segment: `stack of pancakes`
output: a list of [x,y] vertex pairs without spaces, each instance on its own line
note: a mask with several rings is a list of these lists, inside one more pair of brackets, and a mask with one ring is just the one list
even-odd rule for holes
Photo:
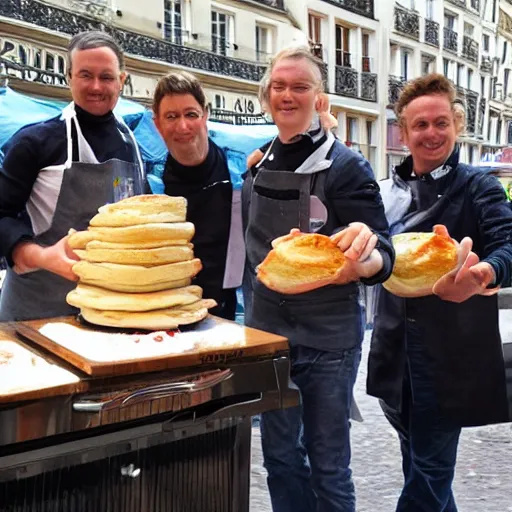
[[101,207],[97,215],[91,219],[88,230],[80,232],[71,231],[68,240],[69,245],[81,260],[72,267],[79,280],[78,287],[67,295],[67,302],[71,305],[80,308],[83,318],[92,323],[105,326],[154,330],[159,329],[173,329],[181,325],[193,323],[206,317],[208,308],[215,306],[215,300],[202,300],[202,289],[198,286],[191,285],[191,280],[202,268],[201,261],[194,257],[193,246],[190,242],[194,234],[194,225],[186,221],[186,199],[181,197],[171,197],[164,195],[140,195]]

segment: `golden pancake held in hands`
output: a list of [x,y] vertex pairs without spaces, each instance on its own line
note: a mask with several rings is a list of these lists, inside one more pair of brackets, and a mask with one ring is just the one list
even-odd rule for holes
[[202,298],[202,291],[201,287],[193,285],[174,289],[168,289],[160,291],[144,293],[133,293],[117,292],[83,284],[79,284],[76,289],[69,292],[66,299],[69,304],[75,307],[82,308],[91,308],[100,310],[123,311],[129,312],[134,311],[148,311],[186,305],[196,302]]
[[90,244],[88,244],[86,250],[76,250],[74,251],[81,260],[92,262],[115,263],[129,265],[154,266],[190,260],[194,257],[192,245],[175,246],[171,246],[149,249],[98,249],[90,248]]
[[345,264],[346,259],[343,253],[329,237],[317,234],[300,234],[278,243],[269,253],[265,259],[257,268],[257,277],[268,288],[283,294],[295,294],[310,290],[312,285],[323,281],[327,282],[337,276]]
[[93,324],[111,327],[124,328],[130,328],[150,330],[162,330],[175,329],[182,325],[192,324],[205,318],[208,314],[208,309],[216,306],[216,302],[211,299],[203,299],[187,305],[144,312],[134,312],[128,313],[121,311],[106,311],[90,308],[82,308],[81,313],[84,319]]
[[392,274],[388,280],[383,283],[384,288],[395,295],[402,297],[420,297],[432,294],[432,288],[439,278],[456,268],[458,263],[458,248],[456,242],[449,237],[433,233],[405,233],[396,235],[391,238],[396,257]]

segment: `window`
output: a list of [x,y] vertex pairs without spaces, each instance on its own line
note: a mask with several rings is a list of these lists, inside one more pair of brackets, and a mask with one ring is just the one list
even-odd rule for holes
[[490,44],[490,39],[489,35],[485,34],[483,34],[482,39],[483,52],[489,52]]
[[472,37],[474,33],[474,26],[471,25],[467,23],[464,23],[464,35],[466,35]]
[[366,130],[367,142],[368,146],[372,146],[373,144],[373,122],[369,120],[367,120],[366,123]]
[[457,68],[456,83],[457,86],[461,86],[462,75],[464,68],[465,67],[461,64],[457,64]]
[[455,30],[455,16],[452,15],[448,13],[445,13],[444,18],[444,26],[449,29],[451,30]]
[[403,81],[408,81],[409,79],[409,69],[410,55],[410,51],[405,49],[402,49],[401,56],[401,77],[405,80]]
[[357,118],[346,116],[346,140],[349,146],[353,143],[357,143],[358,138],[357,136],[358,120]]
[[55,61],[54,56],[50,53],[46,52],[45,70],[50,72],[54,72]]
[[20,62],[25,65],[28,63],[27,58],[27,53],[25,49],[22,45],[19,45],[18,51]]
[[492,0],[492,22],[495,23],[496,23],[497,9],[497,0]]
[[506,100],[509,93],[508,93],[510,74],[510,69],[505,69],[504,74],[503,92],[504,96],[504,100]]
[[511,145],[512,143],[512,122],[511,120],[508,124],[507,140],[507,144]]
[[443,58],[443,72],[444,76],[448,78],[449,76],[449,60],[445,58]]
[[369,34],[362,33],[362,72],[372,72],[369,50],[370,43],[369,42],[370,38]]
[[500,118],[497,123],[496,140],[496,144],[500,144],[501,142],[502,121]]
[[212,32],[212,52],[222,55],[231,55],[232,51],[232,42],[231,32],[234,28],[233,17],[221,12],[213,11],[211,12]]
[[481,76],[480,91],[481,96],[483,97],[485,94],[485,77]]
[[309,12],[308,19],[309,41],[311,46],[311,50],[316,57],[323,60],[323,49],[321,39],[321,18],[310,13]]
[[310,13],[308,17],[309,38],[312,43],[321,43],[321,18]]
[[346,27],[340,25],[336,25],[336,66],[351,67],[350,42],[350,30]]
[[422,63],[421,61],[422,66],[421,73],[422,71],[422,76],[430,74],[433,70],[433,66],[435,61],[435,58],[428,55],[422,55]]
[[267,61],[272,53],[271,34],[271,29],[267,27],[256,25],[256,57],[258,61]]
[[475,146],[470,144],[469,146],[468,144],[468,163],[471,164],[475,163]]
[[426,3],[426,18],[430,20],[433,20],[434,18],[434,0],[427,0]]
[[40,50],[36,50],[34,53],[34,67],[41,69],[41,52]]
[[467,80],[467,89],[472,90],[473,75],[474,73],[472,69],[468,69]]
[[215,106],[214,108],[217,109],[224,109],[226,108],[225,104],[226,105],[225,97],[224,96],[219,94],[215,94],[214,98]]
[[164,0],[164,38],[167,40],[177,44],[183,44],[182,35],[182,15],[181,0]]
[[507,46],[507,41],[504,41],[503,48],[503,52],[502,57],[501,64],[503,64],[506,62],[507,54],[508,44]]

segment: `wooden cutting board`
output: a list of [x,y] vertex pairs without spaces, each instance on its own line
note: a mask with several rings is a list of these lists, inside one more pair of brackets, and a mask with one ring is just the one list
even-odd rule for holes
[[133,334],[83,325],[74,317],[66,317],[19,322],[14,324],[17,333],[49,351],[89,375],[106,377],[165,370],[174,368],[219,365],[256,357],[270,357],[289,348],[286,338],[254,329],[241,326],[235,323],[211,316],[198,324],[193,329],[177,333],[172,337],[163,333]]
[[48,361],[22,343],[16,336],[13,328],[6,324],[0,324],[0,404],[64,395],[82,391],[84,387],[78,376],[56,365],[52,361]]

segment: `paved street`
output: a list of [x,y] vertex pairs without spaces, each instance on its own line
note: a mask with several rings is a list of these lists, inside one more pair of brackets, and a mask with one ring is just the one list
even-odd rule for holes
[[[366,338],[364,345],[364,354],[356,387],[356,399],[364,417],[364,422],[354,424],[352,431],[353,461],[352,465],[357,494],[358,512],[393,512],[402,482],[398,438],[385,419],[376,400],[365,394],[366,362],[369,342]],[[465,430],[461,439],[456,477],[454,486],[459,512],[512,512],[512,425],[507,424]],[[259,432],[255,427],[253,431],[253,457],[251,499],[251,512],[271,512],[265,480],[265,471],[261,464],[261,454]],[[506,320],[502,326],[502,337],[512,343],[512,309],[502,313]]]

